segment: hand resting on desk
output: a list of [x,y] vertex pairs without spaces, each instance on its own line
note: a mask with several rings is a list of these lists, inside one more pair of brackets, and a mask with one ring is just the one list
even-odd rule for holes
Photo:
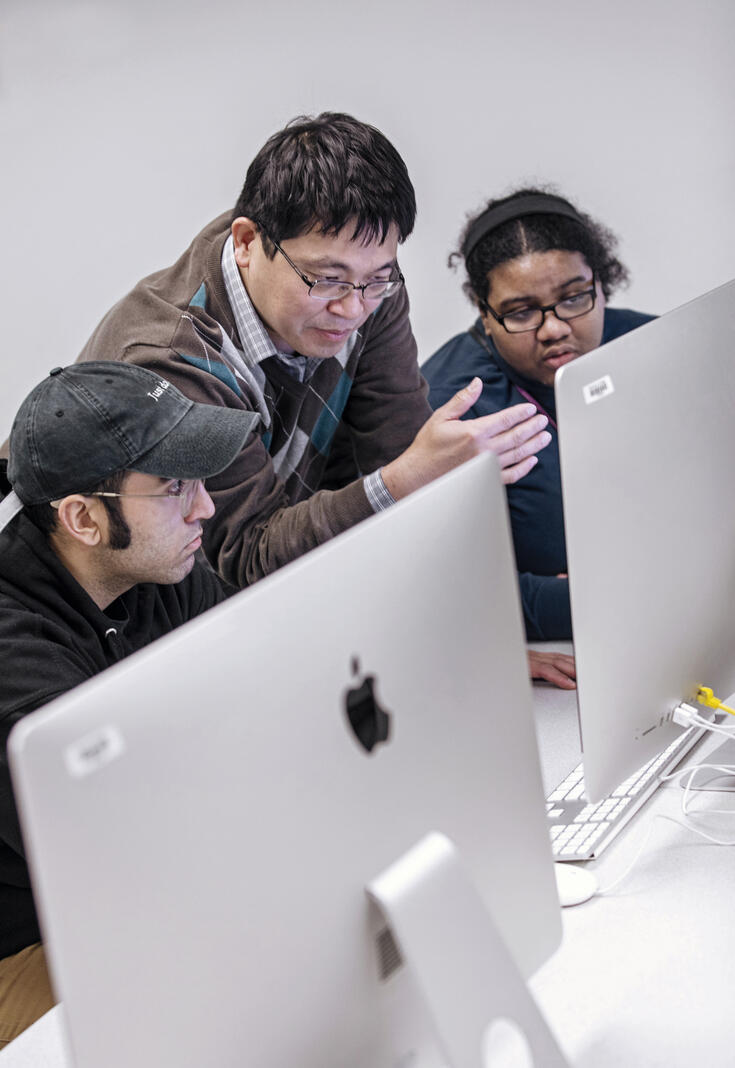
[[529,671],[532,680],[544,680],[559,688],[570,690],[576,688],[576,668],[573,656],[557,652],[541,652],[533,650],[528,650]]

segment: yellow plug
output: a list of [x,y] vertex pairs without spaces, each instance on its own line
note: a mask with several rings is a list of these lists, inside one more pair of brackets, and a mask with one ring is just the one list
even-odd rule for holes
[[722,703],[719,699],[715,697],[711,688],[700,686],[697,691],[696,698],[700,704],[710,708],[717,709],[735,715],[735,710]]

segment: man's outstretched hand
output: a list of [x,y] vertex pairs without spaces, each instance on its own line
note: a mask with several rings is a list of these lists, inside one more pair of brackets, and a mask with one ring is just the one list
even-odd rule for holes
[[388,490],[396,501],[477,455],[486,452],[494,452],[501,468],[502,481],[506,484],[515,483],[529,472],[537,462],[536,453],[550,443],[551,436],[546,429],[548,419],[527,402],[501,411],[469,420],[460,419],[477,400],[482,388],[481,378],[474,378],[470,383],[434,412],[420,430],[407,450],[382,469],[382,476]]

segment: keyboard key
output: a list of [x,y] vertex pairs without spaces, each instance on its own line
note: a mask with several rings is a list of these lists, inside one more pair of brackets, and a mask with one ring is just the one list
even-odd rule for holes
[[550,831],[554,856],[566,859],[588,859],[595,855],[595,845],[612,830],[610,839],[642,802],[652,785],[657,785],[661,776],[682,758],[695,742],[700,732],[695,728],[690,728],[679,735],[666,749],[618,786],[608,797],[597,803],[585,803],[580,807],[584,792],[583,764],[579,764],[547,797],[547,813],[551,821]]

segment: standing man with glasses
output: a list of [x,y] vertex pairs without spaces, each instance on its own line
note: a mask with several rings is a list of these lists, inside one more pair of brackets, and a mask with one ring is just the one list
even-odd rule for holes
[[[552,441],[531,473],[507,492],[528,639],[564,639],[572,637],[562,505],[554,387],[555,374],[561,366],[650,320],[653,316],[605,306],[615,288],[627,281],[627,270],[614,255],[616,240],[612,233],[561,197],[536,188],[525,188],[501,199],[491,200],[481,212],[470,218],[460,238],[460,250],[449,257],[450,266],[463,259],[468,275],[463,289],[480,313],[471,329],[449,340],[421,367],[430,385],[430,403],[437,409],[475,376],[483,381],[480,393],[462,418],[482,418],[520,402],[529,402],[547,418]],[[567,688],[574,687],[574,670],[572,658],[538,653],[531,673]]]
[[218,509],[203,538],[207,558],[234,587],[246,586],[484,450],[496,453],[507,483],[524,477],[536,462],[536,453],[548,443],[547,419],[525,400],[506,411],[470,422],[459,419],[478,396],[479,382],[469,384],[432,416],[408,316],[408,299],[397,261],[398,246],[412,233],[416,209],[414,192],[403,160],[381,132],[345,114],[325,113],[315,118],[298,118],[269,139],[250,165],[237,205],[204,229],[175,264],[145,279],[105,316],[79,359],[120,359],[152,368],[197,401],[257,414],[260,424],[233,465],[206,484]]
[[0,475],[0,630],[0,1022],[0,1049],[53,1005],[8,769],[6,745],[10,729],[19,719],[220,602],[225,596],[217,576],[194,560],[205,525],[215,510],[202,481],[228,466],[241,449],[256,420],[252,413],[197,405],[152,371],[127,365],[95,362],[52,371],[22,404],[10,433],[8,470]]

